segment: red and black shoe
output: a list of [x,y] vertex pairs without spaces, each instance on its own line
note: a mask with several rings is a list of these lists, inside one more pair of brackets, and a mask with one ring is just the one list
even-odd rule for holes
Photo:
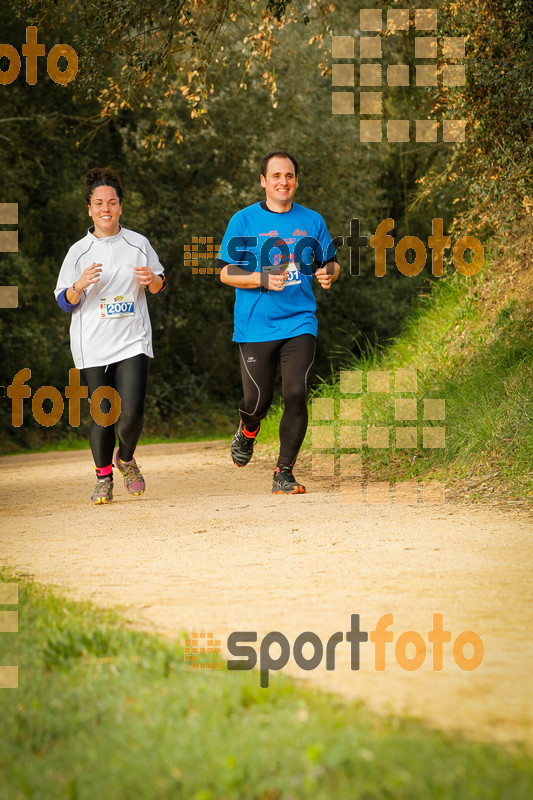
[[244,427],[241,420],[238,429],[232,441],[230,450],[232,459],[235,465],[239,467],[243,467],[247,465],[252,458],[254,445],[259,428],[259,425],[254,433],[249,433]]
[[292,466],[282,466],[276,468],[273,478],[272,493],[275,494],[301,494],[306,493],[306,487],[298,483],[295,479],[292,472]]

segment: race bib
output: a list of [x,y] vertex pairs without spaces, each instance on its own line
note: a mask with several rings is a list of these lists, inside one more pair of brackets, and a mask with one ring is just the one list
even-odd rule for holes
[[262,271],[265,273],[272,273],[276,274],[280,272],[280,268],[282,272],[287,272],[287,279],[285,285],[286,286],[301,284],[301,275],[297,265],[292,262],[289,264],[279,265],[279,264],[263,266]]
[[297,284],[301,284],[301,276],[299,270],[293,265],[289,268],[288,277],[285,286],[288,286]]
[[133,294],[108,298],[100,298],[100,315],[102,319],[107,319],[134,315],[134,301]]

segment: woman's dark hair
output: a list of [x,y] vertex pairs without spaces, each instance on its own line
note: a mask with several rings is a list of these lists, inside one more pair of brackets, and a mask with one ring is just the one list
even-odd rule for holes
[[262,175],[266,177],[267,168],[270,159],[274,157],[278,157],[287,158],[292,161],[294,166],[295,176],[298,177],[298,164],[295,158],[288,152],[284,150],[278,150],[276,151],[272,151],[268,153],[262,158],[261,163],[260,170]]
[[100,186],[109,186],[115,189],[120,202],[122,205],[123,193],[123,189],[118,172],[108,167],[103,168],[93,168],[88,170],[86,174],[86,182],[85,197],[87,204],[90,204],[91,197],[95,189]]

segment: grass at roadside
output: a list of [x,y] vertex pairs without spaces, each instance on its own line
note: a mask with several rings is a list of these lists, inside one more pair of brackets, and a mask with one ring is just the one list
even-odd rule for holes
[[[343,703],[333,697],[304,690],[282,676],[275,676],[269,689],[260,689],[257,672],[197,671],[185,665],[181,647],[156,637],[124,629],[115,614],[66,601],[33,583],[19,580],[19,632],[0,635],[0,664],[19,664],[19,689],[1,689],[0,800],[35,798],[42,800],[138,800],[237,800],[295,800],[300,798],[366,800],[417,800],[440,799],[527,800],[533,791],[533,760],[522,748],[508,749],[447,736],[410,721],[370,714],[360,705]],[[0,581],[8,582],[11,578],[3,572]]]
[[[139,446],[155,444],[183,443],[201,441],[210,441],[220,439],[228,439],[233,428],[232,424],[228,422],[225,426],[220,425],[216,427],[188,427],[173,436],[171,432],[166,436],[151,434],[143,434],[139,441]],[[78,437],[68,434],[60,439],[55,439],[46,443],[41,437],[38,444],[26,447],[17,447],[11,443],[2,445],[0,442],[0,456],[15,455],[22,455],[34,453],[59,452],[90,449],[89,437]]]
[[[449,482],[467,480],[482,487],[484,492],[503,486],[516,497],[533,496],[533,330],[530,305],[516,298],[501,299],[502,282],[492,284],[484,276],[468,281],[457,275],[439,282],[428,297],[422,298],[400,337],[383,350],[363,359],[353,359],[344,369],[363,371],[363,394],[344,393],[342,399],[362,397],[362,420],[354,423],[362,425],[363,461],[367,475],[390,480],[430,478]],[[388,371],[390,378],[390,392],[366,392],[366,373],[373,370]],[[417,393],[394,391],[396,370],[417,370]],[[422,428],[437,426],[446,428],[446,448],[423,447]],[[314,398],[333,398],[338,417],[341,397],[340,379],[338,374],[331,382],[320,384]],[[373,449],[365,445],[368,426],[389,427],[389,446]],[[445,419],[441,421],[424,420],[424,399],[445,399]],[[416,448],[396,446],[397,427],[418,427]],[[414,419],[396,420],[396,399],[418,399]],[[281,409],[277,407],[262,428],[262,440],[275,440]],[[338,455],[343,451],[337,429],[334,452]],[[332,422],[313,420],[311,401],[310,420],[319,427]],[[310,430],[303,445],[309,450],[313,444]],[[353,424],[354,420],[343,421],[342,425]]]

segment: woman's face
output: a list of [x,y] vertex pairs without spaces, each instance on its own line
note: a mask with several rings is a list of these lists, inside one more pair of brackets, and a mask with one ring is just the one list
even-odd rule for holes
[[119,219],[122,212],[122,207],[115,189],[109,186],[99,186],[93,190],[88,208],[88,212],[93,221],[95,230],[94,235],[99,238],[112,236],[118,233],[120,228],[119,223]]

